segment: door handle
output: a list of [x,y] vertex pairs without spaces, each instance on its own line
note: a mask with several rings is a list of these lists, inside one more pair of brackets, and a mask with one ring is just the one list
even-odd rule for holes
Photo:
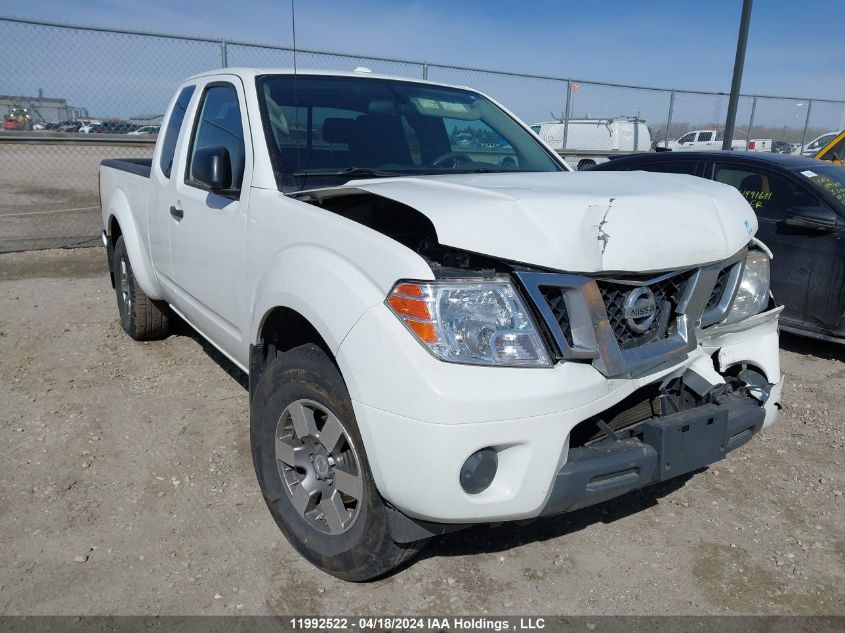
[[175,207],[177,206],[170,206],[169,210],[170,214],[177,222],[182,220],[184,216],[184,211],[180,208]]

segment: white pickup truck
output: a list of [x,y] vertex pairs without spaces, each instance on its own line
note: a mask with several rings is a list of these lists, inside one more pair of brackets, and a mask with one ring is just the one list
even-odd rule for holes
[[[722,151],[724,137],[722,131],[713,129],[690,131],[681,136],[678,140],[668,141],[666,148],[673,151]],[[749,141],[734,138],[731,143],[732,149],[737,150],[764,152],[771,152],[773,139],[753,139]]]
[[175,312],[249,376],[251,444],[258,484],[281,531],[304,557],[333,576],[358,581],[382,575],[419,550],[427,538],[474,524],[533,519],[579,509],[708,466],[776,420],[781,389],[776,306],[769,292],[769,250],[754,238],[758,220],[735,188],[691,176],[635,172],[574,174],[531,130],[491,99],[470,89],[365,74],[229,69],[191,77],[176,90],[151,160],[105,160],[100,169],[103,234],[122,327],[134,340],[162,339]]

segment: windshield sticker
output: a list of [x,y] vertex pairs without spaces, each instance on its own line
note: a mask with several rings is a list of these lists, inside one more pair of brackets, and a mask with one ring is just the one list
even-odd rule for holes
[[801,172],[801,174],[808,178],[812,178],[817,176],[818,175],[814,172],[810,170],[806,170]]
[[437,101],[432,99],[420,98],[414,98],[413,100],[417,103],[418,107],[423,109],[430,110],[439,110],[440,108]]
[[459,115],[457,118],[465,119],[473,113],[471,106],[460,102],[452,102],[420,97],[412,97],[412,100],[420,112],[425,114],[432,115],[439,112],[440,116],[449,115]]
[[461,113],[465,113],[469,111],[466,105],[461,103],[448,102],[440,101],[439,103],[441,108],[448,112]]
[[825,190],[839,201],[845,204],[845,184],[827,176],[816,174],[811,180]]

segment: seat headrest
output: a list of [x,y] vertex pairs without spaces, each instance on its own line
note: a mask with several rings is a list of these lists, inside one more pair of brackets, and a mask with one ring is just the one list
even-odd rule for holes
[[373,100],[368,107],[368,114],[375,115],[390,115],[395,116],[397,113],[397,107],[395,102],[390,100]]
[[332,143],[349,143],[352,135],[355,122],[353,119],[343,118],[326,118],[323,123],[322,134],[323,140]]
[[740,185],[740,191],[753,190],[762,191],[764,183],[762,176],[758,174],[752,174],[745,177],[742,181]]

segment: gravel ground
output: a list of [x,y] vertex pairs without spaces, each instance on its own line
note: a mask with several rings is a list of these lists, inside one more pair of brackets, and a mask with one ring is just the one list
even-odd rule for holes
[[782,340],[782,360],[787,379],[781,423],[708,470],[681,482],[669,482],[593,508],[524,526],[510,525],[461,532],[433,541],[416,562],[385,579],[364,585],[346,584],[320,572],[301,559],[278,532],[260,498],[250,461],[246,377],[184,327],[163,342],[138,344],[121,331],[101,248],[0,255],[0,532],[7,543],[0,572],[0,614],[379,614],[472,613],[505,614],[845,614],[845,526],[843,461],[845,396],[845,348],[788,337]]
[[0,219],[0,253],[40,248],[51,248],[98,245],[101,220],[98,193],[98,168],[101,160],[109,158],[150,157],[154,148],[151,144],[115,145],[104,143],[46,143],[0,143]]

